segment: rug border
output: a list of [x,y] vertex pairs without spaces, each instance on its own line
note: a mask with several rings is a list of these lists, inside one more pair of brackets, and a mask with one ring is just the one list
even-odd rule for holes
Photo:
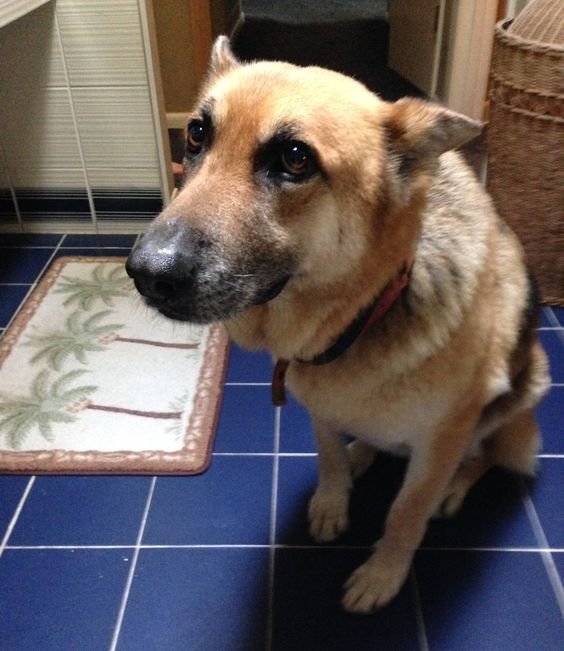
[[[189,421],[184,433],[184,445],[180,450],[169,452],[156,450],[103,452],[99,451],[40,450],[19,452],[0,451],[0,472],[7,474],[62,474],[85,475],[113,474],[134,475],[190,475],[203,473],[210,465],[220,411],[229,354],[229,336],[222,324],[212,324],[209,331],[204,358],[198,380],[198,387]],[[63,256],[55,260],[24,303],[0,341],[0,369],[29,321],[68,263],[75,262],[125,262],[127,258],[122,256]],[[195,455],[188,447],[192,439],[208,436],[208,445]]]

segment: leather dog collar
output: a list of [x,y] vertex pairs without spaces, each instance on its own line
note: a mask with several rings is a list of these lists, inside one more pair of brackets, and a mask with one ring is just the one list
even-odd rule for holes
[[[318,366],[330,363],[345,353],[368,327],[382,318],[394,305],[409,282],[412,263],[405,263],[397,275],[384,289],[368,307],[362,310],[356,318],[327,350],[321,353],[310,360],[296,359],[300,363]],[[275,365],[272,381],[272,401],[275,406],[281,406],[286,405],[285,376],[291,360],[279,359]]]

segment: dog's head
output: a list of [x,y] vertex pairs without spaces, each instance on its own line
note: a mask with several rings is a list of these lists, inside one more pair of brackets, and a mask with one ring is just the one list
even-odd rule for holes
[[185,174],[182,189],[151,225],[130,256],[126,268],[147,301],[169,317],[197,322],[229,319],[254,306],[273,301],[279,294],[295,292],[338,293],[357,273],[359,284],[376,283],[399,266],[413,247],[419,231],[418,215],[434,168],[441,153],[462,143],[478,133],[479,126],[465,117],[418,100],[402,100],[390,105],[350,78],[321,68],[303,68],[280,62],[239,63],[231,53],[227,39],[221,36],[214,45],[208,78],[197,107],[186,128]]

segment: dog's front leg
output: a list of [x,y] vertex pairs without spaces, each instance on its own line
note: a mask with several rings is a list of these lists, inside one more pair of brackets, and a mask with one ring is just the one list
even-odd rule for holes
[[383,536],[377,544],[375,550],[368,560],[353,573],[346,583],[343,605],[349,612],[368,613],[388,603],[398,592],[407,577],[414,554],[425,534],[427,524],[443,498],[444,492],[455,473],[464,455],[467,446],[468,436],[477,420],[477,413],[473,408],[466,419],[448,419],[428,444],[413,451],[408,467],[404,483],[389,512]]
[[321,421],[313,418],[313,424],[318,446],[318,461],[319,479],[317,488],[309,504],[309,528],[311,536],[319,542],[328,542],[334,539],[348,528],[348,517],[349,501],[352,484],[352,478],[350,464],[344,438],[340,433]]

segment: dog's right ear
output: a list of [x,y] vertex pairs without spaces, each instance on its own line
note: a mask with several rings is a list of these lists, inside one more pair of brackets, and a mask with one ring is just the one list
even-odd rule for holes
[[215,41],[212,47],[210,62],[210,72],[212,75],[221,75],[239,66],[240,64],[239,60],[236,58],[231,49],[229,40],[227,36],[221,34]]

